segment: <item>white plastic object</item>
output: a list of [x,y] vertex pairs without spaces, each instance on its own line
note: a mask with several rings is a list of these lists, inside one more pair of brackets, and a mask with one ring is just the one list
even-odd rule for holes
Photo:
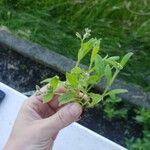
[[[100,135],[82,126],[77,123],[72,124],[61,131],[55,141],[54,145],[53,150],[128,150],[123,147]],[[22,104],[27,98],[27,97],[13,89],[4,84],[0,82],[0,89],[4,91],[6,95],[5,99],[0,104],[0,150],[3,149],[4,146],[9,136],[18,112]]]

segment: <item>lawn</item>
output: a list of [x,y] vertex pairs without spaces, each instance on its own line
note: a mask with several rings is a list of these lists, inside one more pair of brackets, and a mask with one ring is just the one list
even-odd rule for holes
[[[145,90],[149,90],[150,87],[147,83],[146,79],[150,74],[150,54],[149,50],[150,46],[149,42],[150,34],[150,29],[149,25],[150,21],[149,15],[150,17],[149,5],[148,0],[133,0],[135,1],[127,0],[82,0],[44,0],[42,1],[38,0],[34,1],[30,0],[0,0],[0,24],[2,28],[6,27],[13,32],[18,35],[25,38],[38,43],[52,50],[74,59],[76,58],[77,51],[79,47],[79,41],[76,39],[75,34],[76,31],[81,32],[87,27],[92,29],[92,35],[97,37],[102,38],[101,46],[103,50],[102,52],[105,56],[108,52],[110,56],[111,55],[119,55],[121,56],[126,53],[131,51],[134,52],[134,55],[128,66],[124,72],[122,72],[121,77],[129,82],[132,82],[137,84],[143,86]],[[83,63],[88,63],[86,59]]]

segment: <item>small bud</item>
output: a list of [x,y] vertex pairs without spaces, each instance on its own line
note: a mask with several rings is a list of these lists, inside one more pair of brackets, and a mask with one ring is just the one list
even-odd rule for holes
[[91,31],[91,29],[85,28],[85,31],[86,33],[90,33]]
[[85,28],[85,34],[83,36],[83,40],[87,38],[91,35],[90,32],[91,34],[91,30],[87,28]]
[[81,35],[77,32],[76,31],[76,36],[80,39],[82,39]]
[[123,69],[122,65],[119,63],[117,63],[118,70],[119,68],[120,70]]

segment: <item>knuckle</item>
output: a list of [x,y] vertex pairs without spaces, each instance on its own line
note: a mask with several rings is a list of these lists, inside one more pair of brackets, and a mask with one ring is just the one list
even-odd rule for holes
[[67,123],[67,119],[66,121],[65,116],[63,112],[58,112],[58,119],[60,120],[61,124],[66,124]]

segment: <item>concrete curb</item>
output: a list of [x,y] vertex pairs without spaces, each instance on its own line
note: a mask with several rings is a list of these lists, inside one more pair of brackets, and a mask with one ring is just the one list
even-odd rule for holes
[[[1,30],[0,31],[0,44],[18,52],[19,53],[23,55],[41,63],[59,72],[64,73],[68,71],[74,66],[75,62],[71,59],[67,58],[64,56],[50,50],[46,48],[44,48],[39,45],[16,37],[7,31]],[[125,94],[121,94],[120,97],[124,100],[135,105],[146,108],[150,108],[150,93],[145,93],[142,88],[136,85],[132,84],[128,84],[125,82],[121,80],[116,80],[112,86],[112,90],[114,88],[123,88],[128,90],[129,92]],[[95,86],[95,88],[96,90],[101,91],[104,89],[104,82],[102,82]],[[86,67],[87,66],[81,65],[82,67]]]

